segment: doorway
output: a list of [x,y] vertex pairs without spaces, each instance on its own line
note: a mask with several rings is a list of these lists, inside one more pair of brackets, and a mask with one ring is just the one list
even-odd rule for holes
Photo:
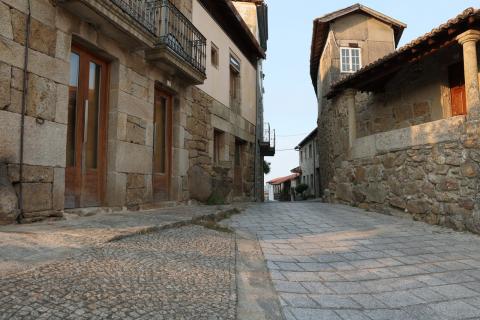
[[466,99],[465,83],[464,72],[464,68],[463,63],[458,63],[449,67],[449,78],[451,98],[451,112],[452,116],[465,115],[467,114]]
[[155,89],[154,116],[154,133],[153,168],[153,174],[152,178],[153,188],[153,201],[156,202],[166,201],[170,200],[170,193],[172,162],[173,128],[173,96],[159,89]]
[[73,45],[70,57],[70,72],[68,106],[68,114],[65,179],[65,208],[91,207],[102,206],[105,192],[106,153],[107,117],[108,89],[108,63],[95,55],[79,46]]

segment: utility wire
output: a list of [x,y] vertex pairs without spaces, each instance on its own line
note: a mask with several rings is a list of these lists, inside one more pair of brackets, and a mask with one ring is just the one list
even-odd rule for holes
[[277,137],[290,137],[301,136],[309,134],[310,133],[299,133],[299,134],[283,135],[277,135]]

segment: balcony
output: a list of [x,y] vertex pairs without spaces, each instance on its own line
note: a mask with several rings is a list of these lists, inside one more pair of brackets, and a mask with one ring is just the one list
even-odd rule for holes
[[[193,84],[202,84],[206,77],[206,39],[187,17],[182,14],[169,0],[158,0],[159,6],[159,18],[158,39],[155,48],[147,50],[147,59],[162,64],[166,64],[174,66],[192,81]],[[184,66],[183,62],[187,62],[188,66]]]
[[57,5],[61,6],[68,10],[81,19],[115,40],[134,50],[144,49],[148,60],[165,70],[169,75],[182,77],[191,84],[202,84],[206,77],[205,73],[206,55],[206,39],[187,17],[182,14],[169,0],[56,0]]
[[262,141],[260,141],[260,150],[261,156],[269,156],[271,157],[275,155],[276,136],[275,131],[274,129],[273,131],[273,135],[270,126],[270,124],[266,123],[264,125],[264,130],[263,134]]

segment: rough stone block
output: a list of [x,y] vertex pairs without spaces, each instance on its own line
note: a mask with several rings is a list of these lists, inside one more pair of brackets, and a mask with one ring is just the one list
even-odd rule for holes
[[[56,41],[56,32],[54,28],[43,23],[35,19],[31,19],[31,35],[29,45],[34,50],[53,56],[55,55]],[[18,10],[13,9],[11,13],[12,18],[13,36],[14,41],[24,46],[25,44],[26,15]]]
[[385,187],[381,184],[370,184],[365,190],[366,197],[368,202],[383,203],[384,203],[386,198],[387,194]]
[[429,212],[430,208],[430,207],[429,203],[425,200],[409,200],[407,204],[407,209],[410,213],[417,214],[425,214]]
[[67,86],[58,84],[56,90],[56,97],[55,118],[55,122],[61,123],[64,124],[68,124],[68,88]]
[[[57,94],[57,90],[56,85],[53,81],[31,74],[29,77],[28,85],[29,87],[29,97],[27,105],[27,115],[51,121],[55,121],[56,112]],[[67,108],[66,104],[63,108]]]
[[[10,65],[4,63],[0,63],[0,110],[1,110],[5,109],[10,107],[11,102],[11,80],[12,74]],[[1,6],[0,9],[1,11]]]
[[10,10],[8,6],[2,3],[0,3],[0,22],[1,20],[0,27],[0,36],[2,36],[9,39],[13,39],[13,34],[11,16]]
[[38,122],[33,118],[27,116],[25,119],[25,149],[24,160],[26,164],[57,167],[66,167],[66,133],[67,127],[66,125],[48,121]]
[[352,188],[351,184],[347,183],[341,183],[337,185],[336,194],[336,198],[337,198],[341,200],[349,202],[353,202],[354,197]]
[[121,141],[118,141],[117,146],[117,150],[116,155],[112,155],[116,160],[116,167],[118,172],[131,173],[151,174],[152,168],[152,162],[153,150],[152,148],[136,144],[129,143]]
[[464,164],[460,167],[460,168],[462,176],[470,178],[478,176],[479,172],[479,167],[476,163],[472,162],[468,162]]
[[19,68],[23,67],[24,47],[17,43],[12,40],[6,38],[0,37],[0,56],[3,62]]
[[145,99],[141,99],[130,94],[126,93],[122,91],[118,91],[117,101],[117,105],[118,111],[126,113],[142,119],[145,121],[153,121],[153,111],[154,109],[152,104]]
[[145,145],[146,135],[146,123],[140,119],[135,117],[129,116],[127,117],[126,130],[126,141],[132,143],[143,145]]
[[188,176],[189,190],[191,198],[202,202],[206,202],[209,198],[212,193],[212,178],[210,174],[206,170],[199,166],[192,166],[188,171]]
[[52,193],[53,207],[54,210],[62,210],[64,209],[65,189],[65,169],[63,168],[54,168],[54,172],[53,189]]
[[145,190],[144,188],[141,188],[137,189],[127,189],[126,195],[127,197],[127,205],[129,206],[141,204],[145,202]]
[[112,172],[108,172],[107,177],[107,188],[106,201],[109,206],[121,206],[125,205],[126,197],[126,193],[127,175],[123,173]]
[[3,164],[0,164],[0,224],[11,223],[14,221],[18,212],[18,201],[16,193],[8,177],[7,165]]
[[140,174],[128,174],[127,181],[127,188],[145,188],[145,176]]
[[20,115],[16,113],[4,111],[0,111],[0,161],[8,163],[19,163],[20,120]]
[[52,208],[52,183],[23,183],[23,207],[25,212],[31,212],[51,210]]
[[61,31],[57,30],[56,46],[55,51],[55,57],[66,61],[69,61],[71,46],[72,39],[70,35]]
[[24,165],[23,168],[22,176],[22,180],[23,182],[32,183],[36,182],[39,183],[49,183],[53,182],[54,178],[54,172],[53,168],[49,167],[35,166],[28,165]]

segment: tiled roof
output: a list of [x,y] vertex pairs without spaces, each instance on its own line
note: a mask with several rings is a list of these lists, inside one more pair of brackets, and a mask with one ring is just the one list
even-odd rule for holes
[[[332,85],[331,90],[326,97],[331,97],[342,90],[350,87],[355,81],[359,80],[368,73],[369,79],[373,73],[385,70],[385,65],[393,66],[394,65],[398,68],[402,62],[397,62],[393,63],[394,60],[398,60],[405,55],[405,61],[410,62],[413,58],[421,56],[427,52],[431,52],[435,47],[444,43],[450,39],[455,39],[455,37],[468,29],[470,24],[480,19],[480,10],[472,8],[468,8],[459,15],[420,37],[412,41],[404,46],[393,52],[364,67],[355,73],[348,76],[340,80]],[[440,41],[436,38],[443,38]]]
[[335,20],[341,17],[357,12],[361,12],[377,19],[387,24],[391,25],[394,30],[396,45],[398,43],[406,26],[407,25],[399,21],[363,5],[357,3],[357,4],[351,6],[331,13],[316,19],[314,21],[311,50],[310,65],[310,72],[315,91],[317,91],[317,85],[318,71],[320,59],[327,40],[330,24]]
[[300,174],[297,173],[287,176],[274,179],[267,182],[269,184],[274,185],[278,185],[283,183],[289,181],[293,180],[300,176]]

